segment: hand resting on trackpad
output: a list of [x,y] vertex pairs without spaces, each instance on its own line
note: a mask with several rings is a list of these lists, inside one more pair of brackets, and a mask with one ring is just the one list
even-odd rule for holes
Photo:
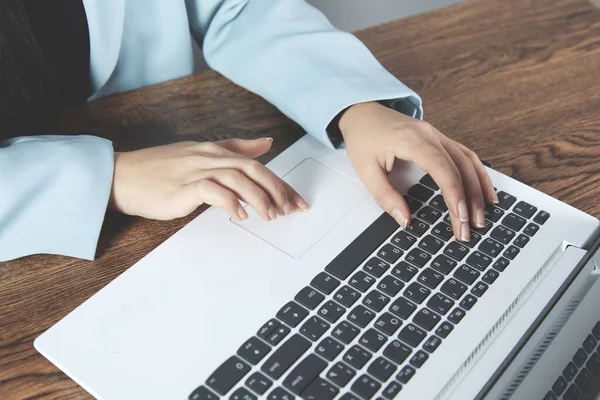
[[293,213],[270,222],[265,221],[250,207],[245,207],[250,218],[242,222],[230,221],[295,259],[299,258],[305,253],[346,216],[369,196],[367,189],[361,184],[341,174],[311,158],[307,158],[284,176],[283,180],[290,184],[309,204],[309,210],[301,213]]

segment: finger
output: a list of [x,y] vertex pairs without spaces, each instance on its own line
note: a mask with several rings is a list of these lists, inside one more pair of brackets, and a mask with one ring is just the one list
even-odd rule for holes
[[212,169],[206,171],[206,176],[232,192],[240,199],[251,206],[265,221],[270,221],[277,218],[277,212],[269,197],[263,189],[257,185],[240,171],[233,169]]
[[463,151],[456,146],[454,141],[448,139],[442,141],[442,144],[455,163],[461,175],[462,180],[467,200],[469,210],[470,220],[473,225],[479,228],[485,227],[484,199],[478,176],[474,168],[472,161],[467,157]]
[[263,138],[251,140],[233,138],[215,142],[214,143],[223,148],[244,157],[255,158],[267,152],[271,147],[273,140],[272,138]]
[[405,228],[409,225],[411,213],[408,205],[403,197],[391,184],[386,171],[378,163],[374,163],[365,168],[360,169],[360,178],[367,188],[379,206],[393,217],[397,221],[399,225]]
[[446,203],[450,212],[455,237],[459,240],[470,240],[470,230],[468,226],[469,217],[468,210],[461,177],[457,167],[451,157],[442,146],[437,147],[431,144],[423,144],[417,156],[411,154],[409,161],[413,162],[420,168],[430,174],[441,189]]
[[209,180],[200,180],[187,185],[187,188],[195,193],[199,205],[204,203],[224,209],[234,220],[239,221],[247,219],[248,215],[239,202],[235,194],[216,183]]
[[477,155],[477,154],[465,146],[459,143],[456,143],[459,149],[464,152],[466,156],[470,159],[473,164],[475,171],[477,174],[480,184],[485,200],[489,204],[498,204],[499,200],[497,195],[492,181],[486,168]]

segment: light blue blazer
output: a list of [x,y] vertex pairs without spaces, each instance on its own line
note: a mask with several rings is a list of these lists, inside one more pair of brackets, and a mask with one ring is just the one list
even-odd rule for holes
[[[346,107],[360,102],[389,99],[403,99],[415,109],[413,115],[421,117],[421,99],[380,65],[364,45],[352,35],[335,29],[319,11],[302,0],[83,0],[88,21],[90,40],[90,64],[93,95],[90,100],[191,74],[194,67],[192,40],[200,44],[208,65],[241,86],[263,97],[324,144],[331,147],[325,129],[334,116]],[[114,155],[111,141],[83,134],[75,137],[59,136],[18,137],[0,142],[0,262],[36,253],[59,254],[88,259],[94,259],[98,238],[105,214],[113,177]]]

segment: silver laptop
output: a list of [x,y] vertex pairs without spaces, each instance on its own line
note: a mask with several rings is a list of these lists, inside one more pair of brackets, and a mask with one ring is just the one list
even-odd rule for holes
[[271,399],[456,399],[586,399],[595,396],[600,378],[600,297],[598,240],[599,220],[494,170],[488,169],[500,197],[500,205],[486,207],[487,228],[474,230],[469,244],[454,240],[441,194],[431,177],[409,163],[400,163],[390,176],[397,189],[407,195],[413,214],[411,227],[403,229],[377,206],[357,177],[344,151],[330,151],[306,135],[267,165],[291,185],[310,203],[310,211],[265,223],[249,208],[250,220],[235,223],[220,209],[210,208],[35,340],[36,349],[96,398],[108,400],[129,399]]

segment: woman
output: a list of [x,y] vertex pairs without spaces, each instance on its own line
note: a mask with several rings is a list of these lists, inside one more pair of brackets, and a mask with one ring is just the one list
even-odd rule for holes
[[475,153],[448,138],[422,120],[421,100],[416,94],[386,71],[356,37],[335,29],[321,13],[301,0],[24,0],[0,1],[0,132],[4,140],[0,142],[0,261],[37,253],[52,253],[92,259],[107,206],[123,213],[158,219],[182,217],[204,202],[224,209],[236,220],[248,217],[239,200],[249,203],[266,221],[309,206],[296,192],[252,158],[270,149],[270,139],[213,143],[187,142],[130,152],[114,153],[110,141],[88,135],[70,136],[51,135],[56,114],[64,106],[190,74],[193,69],[192,39],[200,43],[208,65],[238,84],[264,97],[329,148],[345,145],[354,168],[380,206],[405,227],[410,221],[410,211],[402,196],[393,189],[387,177],[396,158],[412,161],[431,175],[443,190],[457,239],[469,241],[470,225],[481,226],[485,223],[484,202],[498,202],[489,177]]

